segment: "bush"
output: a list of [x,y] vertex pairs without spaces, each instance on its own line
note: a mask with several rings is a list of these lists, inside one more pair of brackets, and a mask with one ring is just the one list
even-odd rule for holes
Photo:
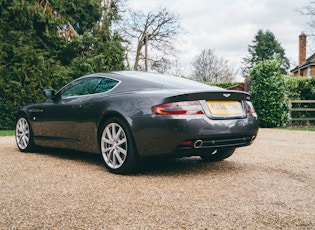
[[273,59],[260,62],[254,66],[250,73],[251,78],[253,79],[252,84],[251,98],[254,105],[259,118],[260,127],[281,127],[287,125],[288,121],[288,112],[289,108],[288,103],[288,98],[286,92],[286,79],[281,73],[281,64],[277,59]]
[[286,76],[286,82],[287,92],[289,99],[294,100],[315,100],[315,77],[308,78],[306,77],[298,77]]
[[[1,1],[0,6],[0,108],[0,129],[14,129],[16,113],[22,106],[44,100],[42,92],[45,88],[51,88],[58,89],[71,80],[85,74],[90,73],[124,69],[124,49],[119,35],[111,30],[111,23],[117,19],[119,10],[117,4],[113,2],[108,9],[111,13],[106,16],[101,30],[97,29],[102,13],[96,1],[78,1],[74,4],[59,4],[55,0],[53,5],[47,4],[48,1]],[[80,35],[71,39],[60,36],[59,30],[70,22]],[[51,12],[55,6],[58,17]]]
[[232,86],[239,84],[239,82],[219,82],[221,83],[215,82],[203,82],[206,84],[215,86],[220,87],[225,89]]
[[[304,77],[297,77],[287,76],[286,79],[287,94],[290,100],[315,100],[315,77],[308,78]],[[315,112],[311,111],[292,111],[290,115],[294,118],[306,118],[315,117]],[[294,108],[315,108],[315,104],[313,103],[295,103],[291,105]],[[315,125],[315,121],[310,121],[302,120],[300,121],[295,121],[290,124],[294,125]]]

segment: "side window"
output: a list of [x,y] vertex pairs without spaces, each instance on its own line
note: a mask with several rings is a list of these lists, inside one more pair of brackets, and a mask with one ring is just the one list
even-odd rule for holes
[[96,88],[95,89],[94,93],[101,93],[106,92],[114,88],[118,83],[118,81],[108,78],[103,78]]
[[93,94],[95,90],[95,89],[99,84],[103,78],[84,78],[86,79],[81,79],[77,81],[76,81],[71,85],[70,85],[62,92],[61,97],[62,99],[76,96],[80,96],[84,95]]

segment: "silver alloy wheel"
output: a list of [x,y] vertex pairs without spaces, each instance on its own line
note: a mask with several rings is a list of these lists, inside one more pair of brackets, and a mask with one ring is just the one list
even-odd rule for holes
[[25,150],[29,145],[30,144],[30,140],[31,136],[30,129],[29,125],[26,119],[22,117],[17,121],[16,128],[16,142],[18,146],[21,150]]
[[113,169],[117,169],[121,167],[124,163],[126,159],[127,155],[127,146],[128,146],[127,142],[127,138],[125,132],[121,126],[117,123],[112,122],[112,123],[107,124],[103,131],[101,139],[101,152],[105,162],[107,166]]

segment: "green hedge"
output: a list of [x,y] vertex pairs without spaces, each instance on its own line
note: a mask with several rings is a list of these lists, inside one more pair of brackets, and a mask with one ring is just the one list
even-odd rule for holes
[[[277,68],[279,67],[274,61],[261,64],[255,67],[253,74],[255,74],[256,83],[252,83],[253,92],[251,92],[253,102],[260,119],[260,127],[278,127],[287,126],[289,123],[288,111],[289,107],[289,100],[315,100],[315,76],[311,77],[293,77],[288,75],[286,76],[282,75]],[[292,117],[298,118],[311,117],[315,117],[315,112],[296,112],[292,112]],[[229,82],[217,83],[205,82],[206,84],[213,85],[223,88],[227,88],[238,84],[237,82]],[[315,125],[315,121],[294,121],[292,125]],[[315,104],[294,104],[293,107],[302,108],[306,107],[309,108],[315,108]]]
[[[302,77],[282,76],[273,76],[271,81],[268,77],[261,77],[264,71],[268,72],[265,64],[258,74],[256,84],[253,81],[253,89],[252,96],[254,105],[262,122],[260,126],[269,127],[286,126],[288,123],[287,113],[288,115],[288,100],[315,100],[315,76],[310,78]],[[0,112],[1,116],[0,125],[0,130],[7,129],[14,129],[14,119],[17,111],[20,107],[14,97],[6,97],[2,94],[0,98]],[[315,112],[294,112],[293,117],[315,117]],[[238,84],[237,82],[212,83],[206,82],[208,84],[220,87],[225,88]],[[5,81],[0,78],[0,89],[4,90],[7,86]],[[296,105],[302,107],[306,106],[314,108],[315,104],[303,105],[305,104]],[[37,98],[37,101],[43,99],[41,92],[35,92],[42,98]],[[305,122],[294,122],[298,125],[304,125]],[[315,125],[315,121],[310,121],[308,124]],[[285,94],[282,93],[284,89]],[[37,90],[41,91],[41,89]]]
[[[289,99],[294,100],[315,100],[315,78],[314,76],[310,78],[302,77],[295,78],[288,76],[287,76],[286,80],[287,92]],[[315,112],[311,111],[293,111],[290,115],[294,118],[306,118],[315,117]],[[292,108],[315,108],[315,104],[311,103],[307,104],[305,103],[294,103],[293,105],[292,103]],[[309,125],[315,125],[315,121],[294,121],[290,124],[294,126]]]
[[223,88],[226,88],[239,84],[239,82],[220,82],[222,83],[214,82],[203,82],[206,84],[216,86]]
[[289,99],[294,100],[315,100],[315,76],[309,78],[305,77],[298,77],[286,76],[286,84],[287,92]]
[[252,79],[252,83],[251,98],[259,118],[260,127],[282,127],[286,125],[289,121],[288,112],[289,111],[288,98],[286,91],[286,83],[285,78],[281,73],[281,63],[278,59],[274,59],[260,62],[254,66],[250,73]]

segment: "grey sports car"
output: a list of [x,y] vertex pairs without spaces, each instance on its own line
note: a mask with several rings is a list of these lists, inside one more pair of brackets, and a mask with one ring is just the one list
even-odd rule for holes
[[182,78],[151,73],[124,71],[119,72],[97,73],[81,77],[69,83],[56,93],[52,90],[44,90],[44,95],[48,98],[45,102],[26,106],[18,112],[16,126],[16,142],[19,149],[24,152],[34,151],[37,146],[57,147],[96,153],[100,153],[108,170],[113,173],[124,174],[135,170],[140,157],[155,156],[180,157],[196,155],[207,161],[219,161],[231,156],[237,147],[250,145],[256,137],[258,130],[258,119],[248,93],[237,91],[231,91]]

